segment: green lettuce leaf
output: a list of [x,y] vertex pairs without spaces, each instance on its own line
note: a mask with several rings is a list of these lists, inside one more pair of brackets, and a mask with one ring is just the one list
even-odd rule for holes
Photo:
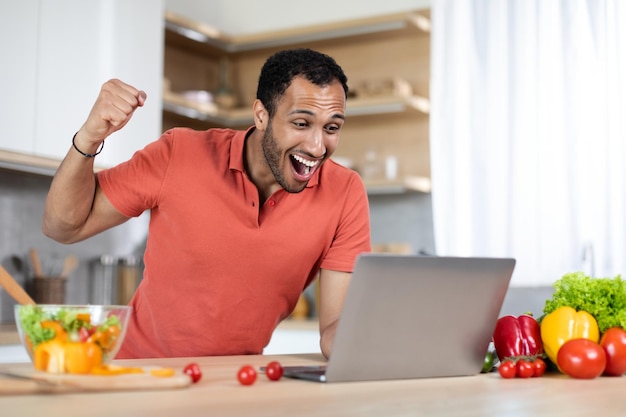
[[554,291],[552,297],[546,301],[543,312],[548,314],[562,306],[570,306],[578,311],[582,310],[591,314],[596,320],[601,333],[612,327],[619,327],[626,328],[626,283],[619,275],[613,278],[592,278],[581,272],[567,273],[553,284]]
[[53,330],[49,328],[45,329],[40,325],[42,321],[51,319],[51,315],[34,305],[26,305],[20,307],[18,311],[19,319],[24,333],[30,340],[34,349],[39,344],[43,342],[54,338],[55,334]]

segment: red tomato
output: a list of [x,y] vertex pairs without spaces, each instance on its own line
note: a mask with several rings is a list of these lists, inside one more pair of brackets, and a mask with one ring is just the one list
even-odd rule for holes
[[237,377],[239,381],[242,385],[252,385],[256,381],[257,375],[256,371],[251,365],[245,365],[240,368],[238,372]]
[[193,383],[196,383],[201,379],[202,375],[201,369],[197,363],[190,363],[184,367],[183,372],[191,377]]
[[534,377],[538,377],[542,376],[545,372],[547,368],[547,366],[545,362],[542,358],[535,358],[532,363],[534,371],[533,376]]
[[611,376],[621,376],[626,373],[626,332],[623,328],[615,327],[606,330],[601,338],[600,343],[605,352],[607,361],[604,375]]
[[84,327],[82,327],[78,330],[78,334],[79,342],[86,342],[90,335],[89,331]]
[[283,368],[281,364],[277,361],[271,361],[271,362],[267,364],[265,372],[269,380],[275,381],[280,380],[283,375]]
[[573,378],[586,379],[592,379],[601,375],[605,369],[606,363],[606,355],[604,350],[600,344],[588,339],[579,338],[569,340],[562,345],[557,354],[557,365],[563,372]]
[[520,377],[521,378],[529,378],[533,376],[534,372],[534,367],[532,363],[525,360],[519,360],[516,365],[516,376]]
[[516,374],[516,365],[513,361],[509,360],[506,360],[500,364],[498,368],[498,371],[501,377],[507,379],[514,378]]

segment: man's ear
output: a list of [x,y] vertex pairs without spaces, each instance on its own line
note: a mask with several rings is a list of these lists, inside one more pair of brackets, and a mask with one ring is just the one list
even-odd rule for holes
[[263,104],[260,100],[256,99],[253,105],[253,116],[256,129],[260,131],[265,131],[267,127],[269,120],[268,113]]

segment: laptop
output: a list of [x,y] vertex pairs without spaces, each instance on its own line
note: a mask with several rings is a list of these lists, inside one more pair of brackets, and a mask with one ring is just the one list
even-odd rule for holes
[[362,254],[357,258],[329,360],[322,366],[284,366],[284,376],[321,382],[338,382],[466,376],[480,373],[515,265],[515,260],[511,258],[444,257],[413,255],[379,254]]

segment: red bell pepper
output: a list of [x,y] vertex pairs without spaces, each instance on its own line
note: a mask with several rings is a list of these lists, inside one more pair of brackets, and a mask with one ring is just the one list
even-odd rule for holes
[[525,314],[517,317],[510,315],[504,316],[498,319],[494,332],[493,337],[494,346],[499,359],[502,361],[507,358],[511,358],[515,359],[520,358],[534,359],[543,355],[543,347],[539,325],[535,318],[530,315]]

